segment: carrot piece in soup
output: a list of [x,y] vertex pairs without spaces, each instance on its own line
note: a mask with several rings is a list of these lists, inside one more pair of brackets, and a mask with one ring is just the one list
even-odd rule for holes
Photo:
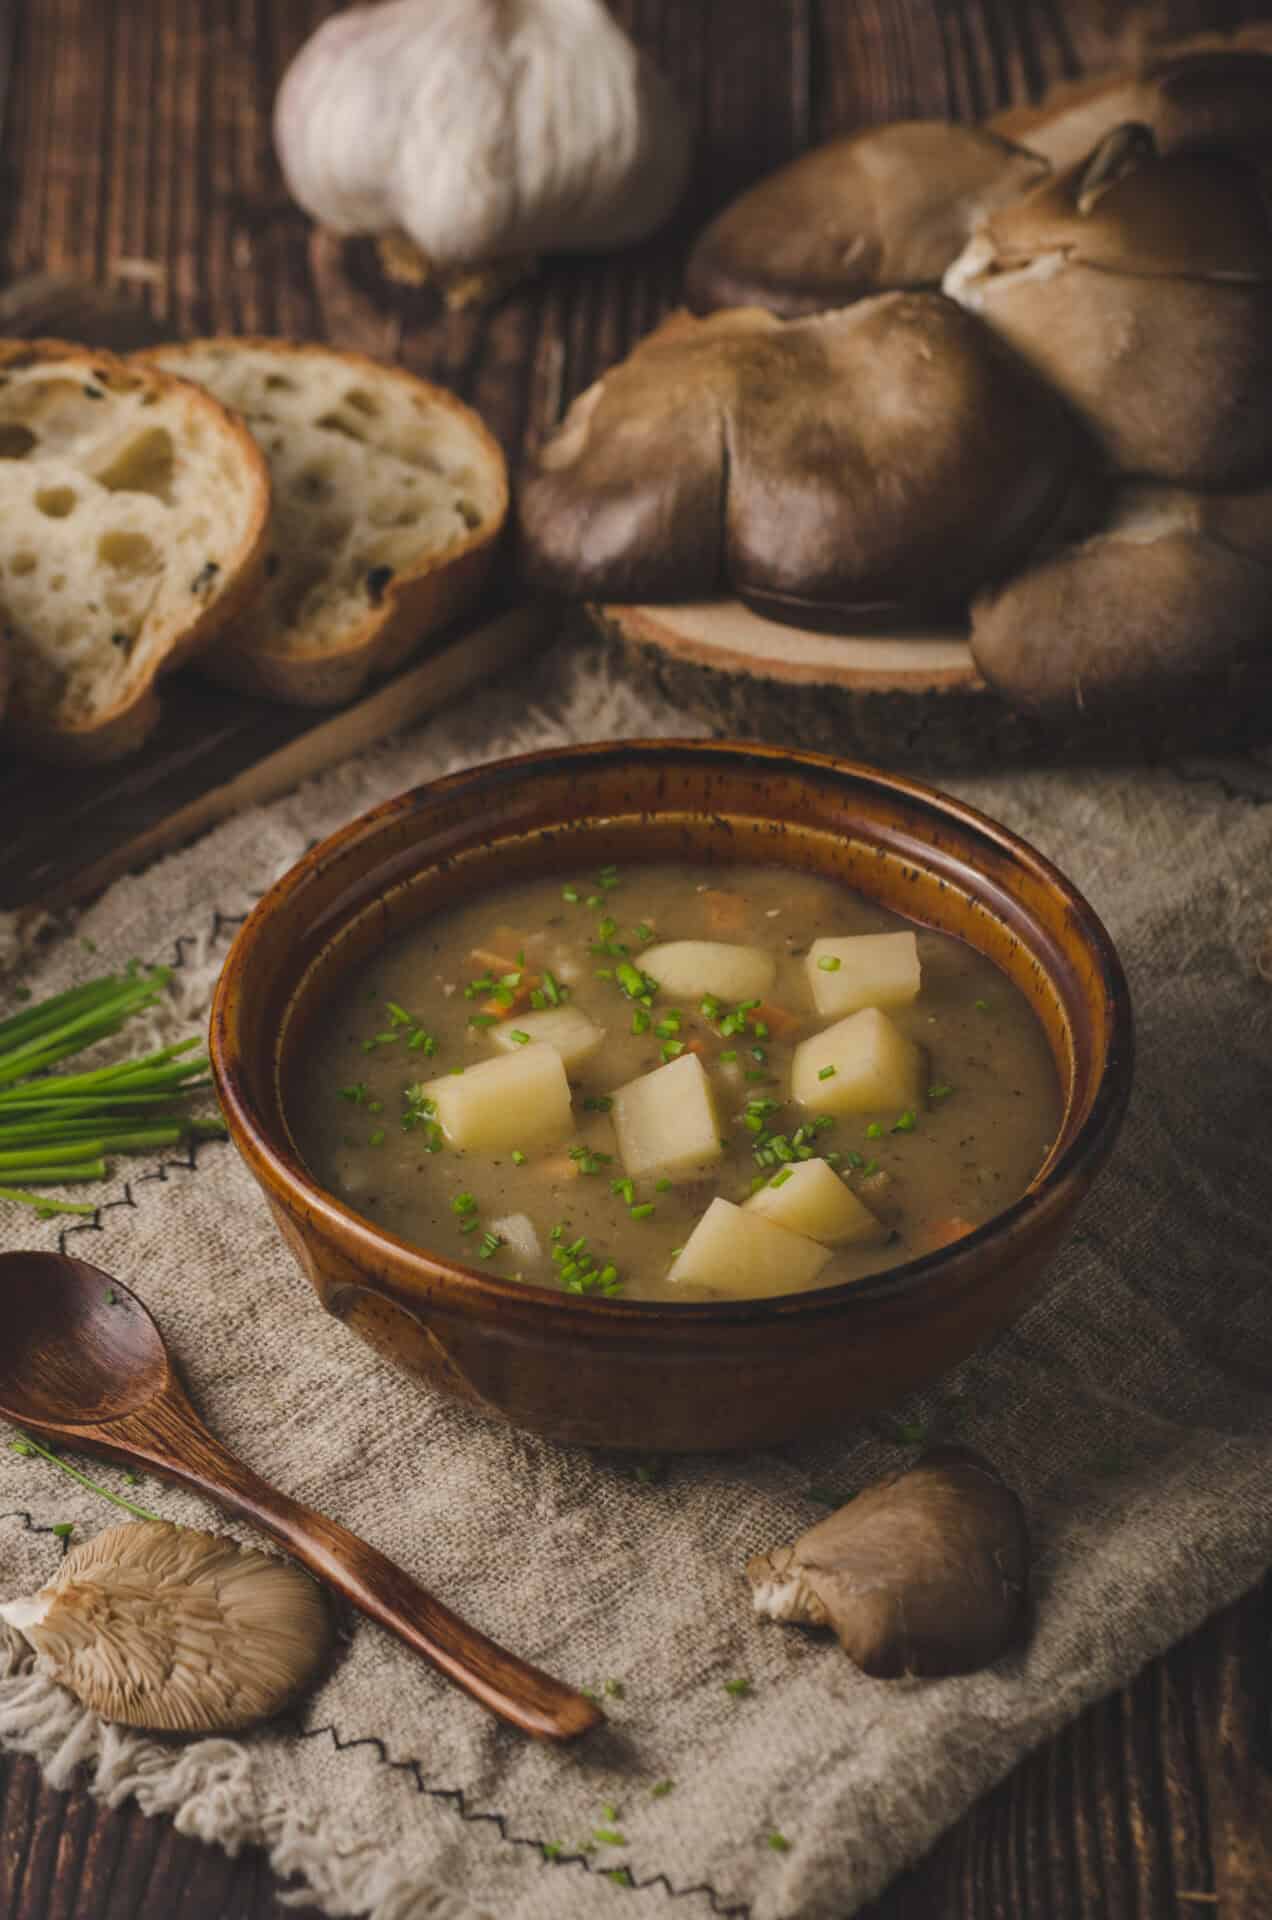
[[778,1005],[766,1002],[762,1002],[748,1012],[748,1019],[752,1025],[761,1024],[767,1027],[770,1036],[777,1039],[783,1039],[797,1031],[804,1024],[801,1016]]
[[744,896],[725,890],[707,889],[702,896],[709,926],[714,933],[743,933],[747,929],[749,915],[748,904]]

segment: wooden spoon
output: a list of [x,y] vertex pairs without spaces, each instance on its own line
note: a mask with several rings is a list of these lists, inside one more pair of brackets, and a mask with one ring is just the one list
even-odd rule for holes
[[504,1720],[537,1737],[570,1740],[604,1719],[597,1704],[501,1648],[447,1609],[381,1553],[338,1524],[278,1491],[224,1449],[198,1418],[176,1374],[157,1325],[139,1298],[99,1267],[61,1254],[21,1252],[0,1255],[0,1417],[43,1437],[61,1440],[185,1483],[278,1537],[297,1560]]

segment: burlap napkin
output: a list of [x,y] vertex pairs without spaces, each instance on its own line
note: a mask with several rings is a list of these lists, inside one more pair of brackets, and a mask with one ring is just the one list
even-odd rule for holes
[[[259,1841],[302,1893],[334,1914],[572,1920],[638,1897],[644,1910],[843,1918],[1050,1731],[1257,1578],[1272,1552],[1272,1321],[1267,1095],[1272,996],[1255,963],[1272,918],[1272,759],[1144,771],[1053,771],[951,782],[1069,870],[1107,919],[1131,974],[1140,1027],[1139,1084],[1122,1144],[1041,1300],[1006,1337],[895,1414],[987,1450],[1026,1498],[1037,1543],[1037,1626],[1026,1652],[977,1677],[908,1686],[865,1680],[828,1640],[754,1619],[740,1574],[746,1558],[818,1518],[811,1484],[851,1491],[910,1457],[889,1423],[852,1424],[832,1443],[677,1462],[651,1483],[622,1460],[564,1451],[483,1423],[398,1376],[318,1309],[232,1149],[219,1144],[114,1181],[91,1229],[62,1232],[10,1207],[0,1217],[4,1246],[65,1244],[129,1281],[155,1310],[210,1423],[259,1470],[363,1532],[492,1634],[575,1682],[606,1693],[610,1728],[575,1752],[548,1751],[504,1730],[378,1631],[357,1624],[340,1665],[294,1721],[243,1740],[174,1745],[104,1729],[26,1665],[15,1640],[0,1646],[0,1738],[38,1755],[55,1782],[84,1762],[99,1792],[171,1814],[182,1829],[230,1847]],[[609,684],[597,662],[560,654],[495,697],[452,714],[115,888],[82,922],[94,956],[68,937],[29,978],[42,991],[136,954],[178,965],[172,1031],[198,1021],[239,915],[305,845],[375,799],[461,763],[559,739],[689,731],[679,716]],[[0,1593],[30,1590],[58,1565],[58,1521],[92,1534],[113,1514],[44,1465],[0,1450]],[[174,1519],[218,1523],[204,1504],[155,1485],[143,1497]]]

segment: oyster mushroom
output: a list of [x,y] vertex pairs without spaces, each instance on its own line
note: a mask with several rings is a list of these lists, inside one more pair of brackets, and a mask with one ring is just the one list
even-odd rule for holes
[[756,1611],[774,1619],[831,1628],[854,1663],[872,1677],[938,1676],[972,1671],[992,1663],[1018,1638],[1025,1624],[1029,1542],[1021,1503],[988,1460],[963,1447],[930,1448],[910,1471],[869,1487],[790,1546],[755,1557],[747,1566]]
[[711,222],[696,242],[686,270],[686,298],[695,313],[755,304],[785,318],[832,309],[882,290],[936,286],[982,217],[994,207],[1018,198],[1050,172],[1046,161],[989,132],[936,120],[901,122],[850,135],[809,151],[742,194]]
[[239,1730],[275,1715],[311,1684],[333,1644],[331,1612],[321,1588],[288,1561],[206,1532],[146,1521],[112,1527],[68,1553],[51,1582],[32,1597],[0,1606],[0,1619],[19,1631],[36,1650],[41,1668],[104,1719],[156,1731],[201,1732]]
[[1078,409],[1116,467],[1128,473],[1193,486],[1234,487],[1272,461],[1272,228],[1272,157],[1254,148],[1160,155],[1148,128],[1127,126],[1115,129],[1086,161],[987,221],[946,275],[945,291],[984,318]]
[[971,646],[985,679],[1018,708],[1055,717],[1080,711],[1091,717],[1151,714],[1155,708],[1193,703],[1206,683],[1238,687],[1246,669],[1262,661],[1272,668],[1272,486],[1245,493],[1198,493],[1141,483],[1120,489],[1103,524],[1085,538],[1063,546],[973,601]]
[[784,323],[756,309],[728,310],[700,321],[681,316],[649,338],[576,401],[525,475],[519,503],[524,564],[534,584],[566,595],[612,601],[686,598],[733,590],[762,611],[816,624],[895,622],[960,603],[970,591],[1015,563],[1071,509],[1089,468],[1085,442],[1063,405],[974,318],[937,294],[887,294],[839,311]]
[[1161,151],[1266,137],[1269,130],[1269,101],[1272,97],[1272,27],[1267,25],[1243,42],[1218,38],[1165,45],[1147,52],[1138,70],[1098,74],[1055,86],[1036,104],[1008,108],[986,121],[986,130],[1024,145],[1061,171],[1079,162],[1115,127],[1131,121],[1149,126]]

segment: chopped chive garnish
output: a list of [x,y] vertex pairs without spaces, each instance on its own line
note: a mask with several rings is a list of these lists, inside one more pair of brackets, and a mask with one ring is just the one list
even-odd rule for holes
[[562,1000],[568,996],[568,988],[558,982],[553,974],[545,969],[542,979],[542,990],[548,1005],[555,1007],[561,1004]]
[[719,1058],[722,1063],[731,1063],[737,1060],[738,1054],[736,1049],[721,1050]]
[[658,984],[628,961],[624,961],[615,969],[618,983],[628,998],[640,1002],[647,1004],[659,990]]
[[377,1147],[382,1146],[385,1140],[385,1130],[382,1128],[377,1128],[370,1134],[368,1144],[373,1147]]
[[653,928],[646,922],[642,921],[635,929],[635,938],[644,945],[652,938]]
[[468,1024],[482,1030],[487,1029],[496,1024],[497,1017],[491,1014],[483,1013],[474,1013],[469,1016]]
[[531,1041],[531,1036],[523,1030],[519,1029],[514,1029],[510,1031],[509,1037],[512,1042],[519,1046],[527,1044]]
[[945,1083],[940,1083],[928,1087],[928,1097],[930,1101],[939,1102],[950,1096],[955,1090],[951,1084]]
[[661,1055],[664,1063],[669,1063],[680,1056],[685,1050],[685,1043],[679,1040],[667,1040],[661,1048]]
[[613,1101],[611,1096],[602,1095],[584,1097],[583,1103],[584,1111],[608,1112],[612,1109]]
[[656,1782],[650,1789],[650,1797],[655,1799],[665,1797],[674,1790],[675,1781],[669,1778]]
[[363,1104],[367,1097],[368,1089],[365,1083],[355,1083],[338,1089],[339,1097],[353,1104]]
[[652,1216],[655,1210],[654,1203],[646,1202],[639,1205],[633,1206],[629,1209],[630,1217],[635,1221],[642,1221]]
[[583,1144],[569,1149],[569,1157],[578,1167],[581,1174],[589,1175],[598,1173],[602,1167],[612,1163],[613,1155],[591,1149]]
[[638,1007],[634,1012],[632,1018],[631,1031],[633,1035],[642,1035],[650,1028],[652,1018],[651,1014],[646,1010]]
[[874,1139],[881,1138],[883,1133],[883,1128],[881,1123],[877,1122],[872,1122],[865,1128],[865,1134],[868,1139]]
[[526,1164],[527,1156],[520,1150],[514,1149],[511,1156],[514,1165],[518,1166],[522,1166]]
[[819,1070],[818,1079],[824,1081],[836,1075],[836,1068],[832,1063]]
[[820,970],[830,973],[840,970],[842,962],[839,957],[831,955],[824,955],[818,958],[817,966]]
[[854,1170],[860,1170],[865,1164],[864,1156],[851,1149],[845,1156],[848,1166]]
[[731,1696],[735,1698],[745,1697],[751,1691],[751,1683],[749,1679],[740,1677],[724,1682],[724,1690]]
[[891,1128],[892,1133],[906,1133],[913,1132],[917,1125],[917,1119],[913,1110],[907,1108],[898,1118]]
[[470,1192],[464,1191],[454,1196],[451,1203],[453,1211],[461,1215],[468,1215],[476,1211],[478,1204],[474,1195]]
[[974,1004],[976,1010],[985,1013],[990,1012],[990,1003],[986,1000],[982,998],[976,1000]]
[[629,1207],[635,1203],[634,1190],[634,1182],[628,1178],[612,1180],[611,1185],[611,1192],[617,1196],[621,1197]]
[[562,887],[562,899],[566,902],[572,904],[576,904],[580,901],[580,896],[576,888],[571,885],[566,885]]
[[793,1176],[793,1169],[785,1167],[775,1174],[768,1183],[770,1187],[777,1188],[789,1181]]
[[769,1848],[775,1851],[784,1853],[790,1850],[790,1842],[779,1830],[768,1833],[767,1844]]
[[478,1247],[479,1256],[483,1258],[491,1258],[505,1243],[503,1236],[492,1231],[487,1231]]
[[878,1172],[880,1164],[877,1160],[871,1158],[862,1169],[863,1177],[868,1177]]
[[599,1827],[592,1830],[594,1838],[603,1845],[623,1846],[627,1844],[626,1837],[612,1827]]
[[670,1190],[672,1185],[670,1178],[666,1177],[661,1177],[655,1184],[655,1191],[661,1193]]

